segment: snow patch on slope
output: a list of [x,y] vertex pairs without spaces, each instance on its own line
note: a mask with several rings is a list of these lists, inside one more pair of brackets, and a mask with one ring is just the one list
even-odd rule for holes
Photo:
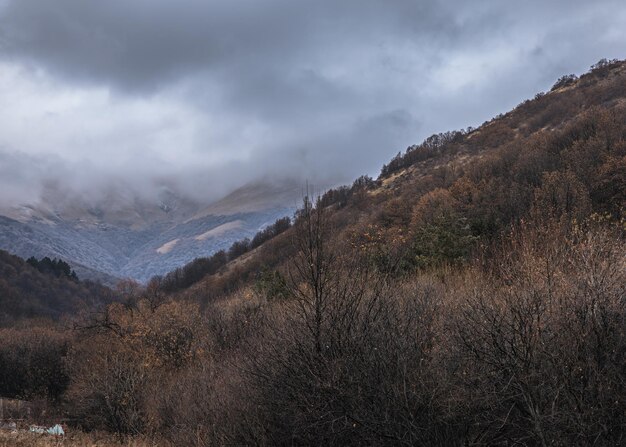
[[242,220],[237,220],[223,224],[197,236],[194,239],[198,241],[202,241],[206,240],[210,238],[222,236],[224,234],[228,231],[241,228],[244,223]]
[[179,241],[179,239],[175,239],[171,241],[164,244],[156,250],[159,254],[166,254],[170,252],[175,246]]

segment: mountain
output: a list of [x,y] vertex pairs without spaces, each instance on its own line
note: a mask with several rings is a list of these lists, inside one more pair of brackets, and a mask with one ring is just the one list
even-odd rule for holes
[[[603,61],[581,77],[565,76],[551,89],[478,127],[433,135],[390,160],[376,180],[363,176],[350,185],[327,190],[317,201],[306,200],[294,218],[240,249],[199,259],[144,287],[129,287],[129,297],[77,322],[72,331],[58,326],[37,331],[25,324],[0,331],[0,394],[55,399],[70,421],[89,431],[154,436],[172,445],[608,445],[624,445],[626,404],[626,226],[626,62]],[[243,227],[242,216],[273,208],[271,204],[257,205],[266,197],[278,197],[257,184],[210,206],[190,206],[188,212],[174,200],[166,208],[184,215],[150,247],[163,256],[184,245],[220,237]],[[8,266],[2,274],[21,287],[30,284]],[[137,218],[135,227],[116,225],[141,233],[152,224]],[[207,230],[194,222],[222,218]],[[169,220],[154,210],[155,225],[166,225]],[[34,364],[44,373],[28,374]],[[54,225],[60,217],[45,215],[47,219]]]
[[0,210],[0,248],[23,257],[59,257],[70,263],[80,278],[90,278],[113,284],[119,278],[129,277],[143,282],[155,275],[161,275],[197,257],[209,255],[218,250],[227,249],[235,241],[252,235],[278,218],[292,213],[301,191],[295,184],[263,182],[247,185],[216,202],[206,204],[169,189],[163,189],[152,199],[141,198],[119,190],[113,190],[101,198],[94,200],[53,187],[48,188],[38,203],[22,205]]
[[[423,142],[409,147],[386,164],[377,180],[357,179],[353,185],[328,190],[321,198],[320,206],[327,210],[335,231],[333,245],[358,244],[378,250],[377,263],[400,256],[396,262],[407,272],[449,263],[455,265],[468,261],[478,247],[491,244],[513,225],[524,221],[556,218],[583,222],[591,215],[620,220],[626,208],[626,81],[626,61],[603,60],[582,76],[568,75],[561,77],[548,92],[543,92],[478,127],[432,135]],[[293,250],[289,240],[294,236],[290,231],[271,240],[252,252],[232,262],[216,274],[207,276],[190,290],[192,295],[229,293],[234,284],[244,284],[258,278],[258,272],[268,268],[282,270],[292,262]]]

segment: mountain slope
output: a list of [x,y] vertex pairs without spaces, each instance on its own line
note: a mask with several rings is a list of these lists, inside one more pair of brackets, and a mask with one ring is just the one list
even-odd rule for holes
[[95,283],[79,281],[66,276],[40,272],[20,258],[0,250],[0,326],[4,326],[22,318],[43,317],[57,318],[64,314],[75,314],[81,310],[88,310],[112,301],[112,292],[105,287]]
[[236,191],[216,203],[207,205],[186,198],[167,190],[154,200],[141,199],[114,192],[102,199],[91,201],[81,197],[67,195],[53,189],[47,191],[40,204],[15,207],[0,213],[0,247],[23,257],[60,257],[70,262],[80,277],[97,279],[113,284],[117,278],[129,277],[143,282],[155,275],[163,274],[197,257],[209,255],[216,251],[227,248],[235,241],[252,235],[278,218],[293,213],[295,199],[301,192],[291,184],[264,184],[249,185]]
[[[86,429],[161,436],[174,445],[510,445],[622,445],[625,438],[626,372],[626,230],[624,216],[626,174],[626,64],[608,63],[563,84],[476,129],[435,135],[392,160],[377,180],[362,176],[351,186],[328,190],[313,207],[308,199],[291,222],[262,242],[174,271],[188,276],[167,296],[161,282],[129,288],[128,301],[111,305],[77,331],[61,333],[55,340],[71,354],[66,380],[59,383],[60,374],[48,374],[52,386],[34,387],[22,380],[4,380],[7,396],[59,396],[74,419]],[[34,355],[24,356],[22,346],[41,352],[40,334],[29,328],[1,332],[9,341],[0,353],[5,378],[23,379]],[[219,236],[243,225],[236,219],[194,237],[201,240]],[[157,250],[167,255],[183,241],[163,243]],[[42,360],[49,370],[55,370],[60,354]]]
[[[378,262],[401,256],[400,264],[407,271],[447,263],[465,262],[478,246],[491,243],[516,223],[530,219],[574,219],[580,223],[594,212],[615,220],[623,219],[626,202],[626,63],[618,61],[602,62],[580,78],[569,77],[565,84],[560,79],[550,92],[542,93],[477,128],[435,135],[399,154],[384,167],[376,182],[358,181],[352,186],[331,190],[322,196],[320,204],[327,209],[335,230],[335,245],[356,244],[372,248],[378,253]],[[254,279],[263,268],[283,269],[290,261],[292,231],[288,231],[230,264],[217,274],[206,278],[188,291],[191,296],[215,295],[229,291],[233,285]]]

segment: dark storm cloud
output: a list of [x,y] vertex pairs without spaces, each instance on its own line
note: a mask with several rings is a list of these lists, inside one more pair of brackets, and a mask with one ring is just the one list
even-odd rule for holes
[[256,0],[207,1],[121,0],[0,0],[0,101],[18,105],[16,112],[0,112],[0,146],[41,158],[53,154],[80,170],[97,170],[100,178],[133,176],[133,184],[152,185],[158,180],[177,178],[180,182],[222,191],[262,176],[308,177],[326,182],[345,181],[362,173],[376,174],[378,168],[399,150],[435,132],[475,125],[546,88],[561,74],[584,71],[601,57],[626,57],[626,8],[621,1],[479,1],[342,0],[338,1]]
[[7,2],[1,22],[5,54],[44,65],[54,72],[71,78],[112,84],[120,88],[141,91],[161,85],[199,70],[207,69],[230,76],[237,72],[244,76],[246,69],[287,68],[339,50],[349,59],[351,50],[370,40],[375,44],[384,44],[385,40],[393,41],[394,35],[429,36],[429,31],[448,39],[456,32],[454,22],[445,17],[446,10],[422,5],[418,2],[398,1],[391,7],[382,1],[307,2],[286,0],[255,1],[243,0],[225,2],[186,0],[175,2],[147,0],[109,0],[105,2],[77,0],[16,0]]

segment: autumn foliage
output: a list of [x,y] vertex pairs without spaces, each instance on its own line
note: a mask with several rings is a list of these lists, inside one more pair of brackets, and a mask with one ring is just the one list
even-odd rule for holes
[[623,445],[626,441],[626,248],[624,210],[626,202],[626,65],[606,60],[581,77],[564,77],[549,91],[478,128],[437,135],[391,160],[377,181],[364,176],[350,186],[331,189],[316,199],[307,197],[296,215],[210,258],[201,259],[145,286],[125,281],[114,292],[116,302],[57,324],[18,325],[0,330],[5,343],[0,349],[1,393],[28,398],[47,398],[82,430],[145,436],[168,445],[392,445]]

